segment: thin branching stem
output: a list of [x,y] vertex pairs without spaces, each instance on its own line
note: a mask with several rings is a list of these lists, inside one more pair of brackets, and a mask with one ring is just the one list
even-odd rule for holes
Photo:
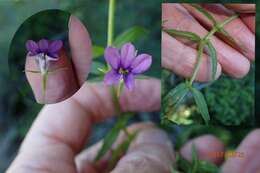
[[238,17],[238,14],[236,14],[232,16],[226,19],[226,20],[219,24],[216,24],[207,35],[200,40],[198,47],[197,62],[195,66],[194,70],[188,84],[190,85],[188,86],[192,86],[192,85],[197,75],[201,65],[202,61],[203,48],[214,34],[217,32],[227,24],[233,20]]

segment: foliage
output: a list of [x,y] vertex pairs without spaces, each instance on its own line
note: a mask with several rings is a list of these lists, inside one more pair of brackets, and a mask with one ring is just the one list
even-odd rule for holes
[[213,120],[215,124],[232,125],[254,125],[255,121],[254,116],[254,109],[255,105],[254,94],[254,84],[255,82],[254,65],[253,65],[248,75],[242,79],[231,79],[230,77],[224,76],[219,79],[217,83],[216,81],[212,86],[205,88],[204,93],[210,110],[209,111],[212,116]]
[[[197,106],[197,110],[200,114],[205,123],[208,124],[210,120],[207,101],[209,98],[205,98],[201,91],[196,86],[194,82],[202,62],[202,52],[206,46],[211,59],[211,66],[212,82],[215,78],[217,69],[217,58],[216,51],[210,39],[216,32],[222,33],[229,41],[229,42],[238,47],[240,46],[234,40],[224,29],[223,27],[227,24],[239,16],[236,14],[228,18],[221,23],[217,22],[212,15],[199,6],[194,4],[191,4],[195,9],[201,13],[211,21],[213,26],[209,32],[202,38],[195,34],[191,32],[183,31],[172,29],[167,29],[163,28],[163,30],[173,37],[179,37],[187,39],[196,42],[198,51],[197,56],[197,61],[195,65],[194,70],[190,79],[187,79],[181,83],[172,85],[175,88],[168,87],[164,84],[162,89],[169,89],[169,91],[163,91],[162,110],[162,117],[165,117],[174,122],[181,125],[181,121],[187,123],[183,118],[178,118],[176,114],[179,110],[179,106],[182,104],[186,97],[193,97]],[[237,124],[228,123],[224,124],[225,120],[223,118],[222,124],[229,125],[238,125],[242,122],[235,123]],[[252,100],[252,93],[247,95],[247,100]],[[215,92],[213,95],[223,102]],[[210,109],[214,109],[215,105],[211,105]],[[218,89],[218,93],[223,91],[219,88]],[[200,122],[200,118],[194,117],[199,120],[196,122]],[[238,92],[240,90],[233,90],[234,92]],[[164,78],[163,82],[167,81]],[[226,110],[221,109],[222,112]],[[190,119],[188,123],[192,122]],[[226,108],[227,111],[230,108]],[[209,113],[215,113],[214,111]],[[220,116],[219,119],[224,116]],[[219,83],[220,81],[214,82]],[[237,118],[231,117],[235,119]],[[216,117],[216,115],[213,116]]]

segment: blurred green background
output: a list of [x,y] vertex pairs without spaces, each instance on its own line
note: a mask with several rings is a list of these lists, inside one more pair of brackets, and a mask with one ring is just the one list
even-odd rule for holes
[[[0,29],[1,33],[0,46],[0,126],[0,172],[3,172],[12,160],[16,153],[20,144],[32,122],[42,106],[37,104],[29,97],[24,97],[17,89],[17,85],[26,95],[30,95],[24,76],[20,72],[24,69],[23,65],[26,51],[24,43],[28,37],[34,36],[36,40],[40,38],[43,33],[53,37],[67,40],[66,35],[62,34],[67,28],[67,22],[61,23],[62,20],[52,17],[45,17],[44,20],[34,18],[33,22],[26,22],[17,34],[18,36],[14,39],[14,43],[10,48],[12,74],[10,76],[8,70],[8,53],[10,45],[14,35],[17,30],[25,20],[34,14],[47,9],[58,9],[67,11],[80,18],[90,33],[93,45],[106,47],[107,29],[107,24],[108,0],[96,0],[94,1],[88,0],[12,0],[0,0],[0,18],[1,24]],[[117,1],[115,24],[115,36],[134,26],[140,26],[147,29],[148,34],[134,43],[140,53],[145,52],[153,55],[153,65],[147,74],[159,78],[160,76],[160,18],[161,14],[159,1],[148,1],[129,0],[127,1]],[[95,125],[95,132],[90,139],[89,145],[95,142],[106,134],[107,130],[113,126],[115,119],[111,119],[101,124]],[[159,123],[159,113],[151,113],[158,116],[152,116],[148,113],[140,113],[130,121],[140,121],[153,119]],[[50,33],[50,26],[54,30],[56,34]],[[46,25],[45,27],[37,27],[37,24]],[[17,80],[11,81],[11,76]],[[32,26],[32,29],[27,29]]]

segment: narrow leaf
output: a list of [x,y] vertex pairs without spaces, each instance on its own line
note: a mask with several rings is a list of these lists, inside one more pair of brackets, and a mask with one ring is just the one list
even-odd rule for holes
[[171,106],[175,104],[187,94],[188,90],[188,88],[187,88],[185,83],[182,83],[178,85],[167,94],[165,98],[166,102],[167,100],[169,101],[170,99],[170,105],[167,106]]
[[205,10],[201,7],[195,4],[191,4],[192,8],[193,6],[194,8],[205,16],[212,22],[213,26],[217,24],[217,22],[212,15]]
[[69,69],[67,67],[63,67],[61,68],[60,68],[48,71],[49,74],[55,74],[60,71],[67,70]]
[[217,56],[216,51],[214,47],[210,41],[208,41],[207,44],[211,59],[211,65],[212,73],[211,71],[212,75],[212,80],[215,80],[216,76],[217,68]]
[[105,68],[105,65],[102,63],[97,61],[93,61],[91,66],[91,70],[90,73],[92,74],[99,75],[104,73],[100,70],[106,69]]
[[101,56],[104,54],[104,47],[98,46],[92,46],[93,59]]
[[163,105],[162,110],[162,116],[166,118],[172,122],[171,117],[176,110],[176,109],[181,103],[189,91],[185,83],[182,83],[178,85],[167,94],[162,101],[163,101],[162,104]]
[[219,168],[214,164],[208,161],[202,160],[200,161],[199,162],[199,169],[204,172],[217,173],[219,173]]
[[24,70],[24,72],[37,73],[35,74],[42,73],[40,71],[32,70]]
[[177,37],[175,36],[186,38],[193,41],[200,41],[200,37],[194,33],[186,31],[182,31],[173,29],[164,29],[164,31],[168,33],[170,35],[174,37]]
[[123,117],[121,114],[115,125],[108,133],[105,137],[103,143],[103,144],[96,157],[95,160],[96,161],[100,160],[112,147],[113,144],[116,140],[118,136],[121,129],[126,126],[127,123],[129,118],[129,115],[124,115]]
[[242,45],[237,43],[237,41],[235,41],[235,39],[222,27],[223,28],[218,28],[218,33],[219,31],[222,35],[223,33],[223,35],[226,40],[230,45],[243,51],[245,50],[245,47]]
[[120,47],[125,43],[129,42],[133,42],[142,37],[146,35],[147,35],[148,31],[144,28],[139,26],[135,26],[125,31],[116,37],[114,43],[112,44],[116,47]]
[[203,95],[200,91],[194,88],[191,88],[191,91],[194,98],[199,111],[201,114],[206,124],[208,124],[209,119],[210,121],[210,117],[209,115],[207,105]]
[[120,159],[121,155],[125,153],[128,150],[129,146],[134,139],[135,139],[137,132],[136,132],[132,134],[129,134],[128,138],[122,143],[120,145],[119,144],[115,150],[113,150],[111,158],[109,165],[111,165],[108,167],[113,167],[118,160]]
[[198,165],[199,161],[198,159],[196,147],[194,143],[192,145],[192,172],[195,173],[196,173],[198,169]]

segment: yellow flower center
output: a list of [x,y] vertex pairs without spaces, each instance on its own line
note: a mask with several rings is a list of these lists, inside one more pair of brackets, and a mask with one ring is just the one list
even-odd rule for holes
[[130,71],[120,68],[119,71],[120,74],[127,75],[129,72]]

